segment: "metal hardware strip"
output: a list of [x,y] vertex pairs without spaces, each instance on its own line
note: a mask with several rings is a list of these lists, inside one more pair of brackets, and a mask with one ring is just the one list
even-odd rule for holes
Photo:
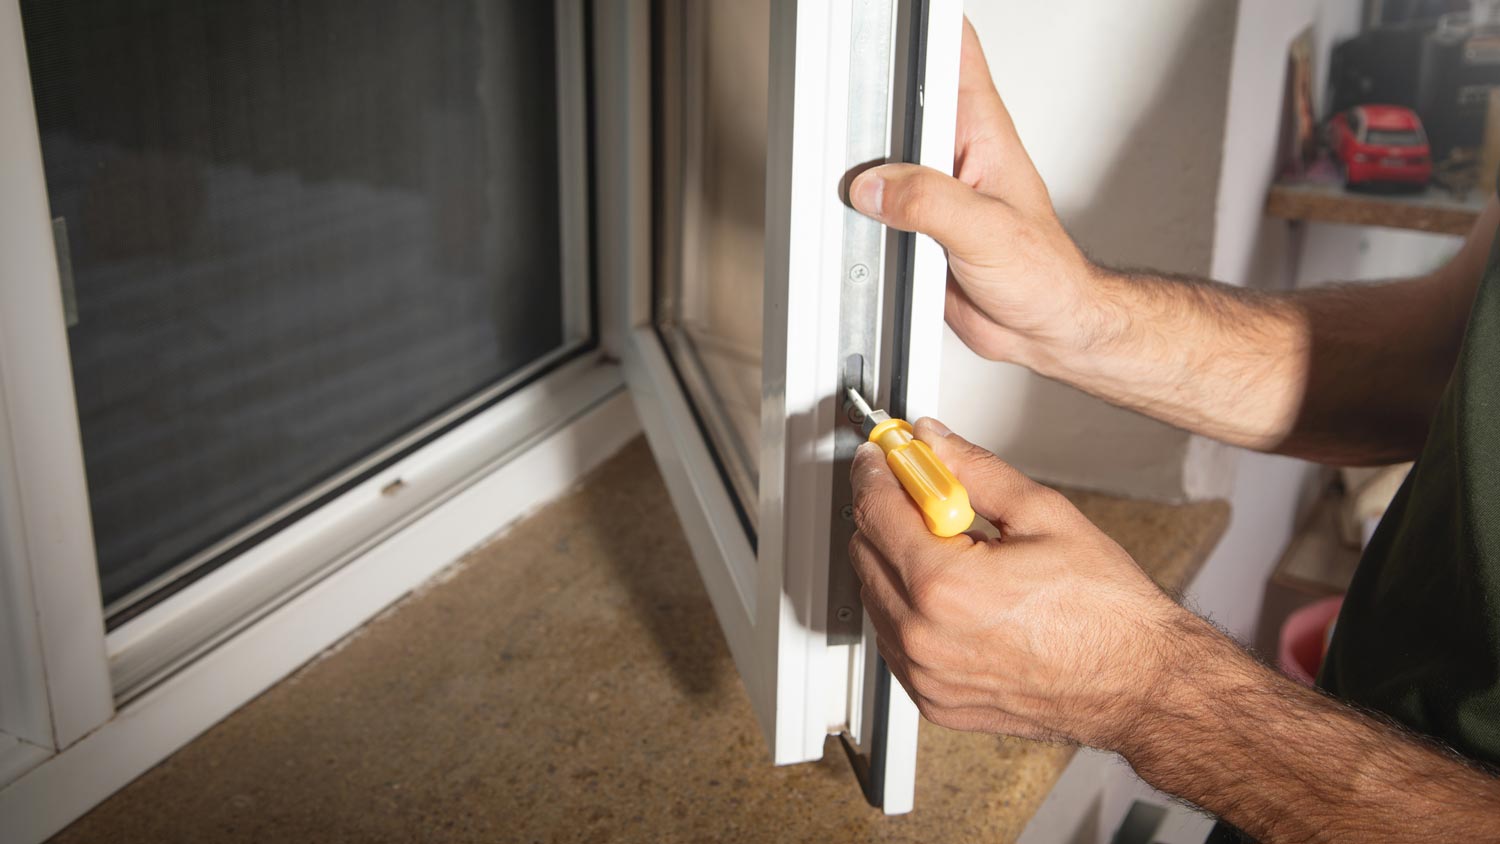
[[[883,273],[886,264],[884,226],[846,207],[843,217],[838,346],[841,387],[837,401],[842,413],[848,413],[842,388],[853,387],[866,397],[877,401]],[[895,35],[895,0],[852,0],[845,151],[845,190],[854,173],[887,160],[890,141],[891,78]],[[853,454],[863,439],[858,428],[840,421],[835,430],[827,612],[828,644],[836,645],[859,643],[862,630],[862,612],[858,584],[848,559],[848,546],[854,532],[850,470]]]

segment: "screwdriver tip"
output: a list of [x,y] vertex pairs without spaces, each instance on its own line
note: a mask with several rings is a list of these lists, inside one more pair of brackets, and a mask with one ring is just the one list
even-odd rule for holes
[[864,416],[868,417],[873,412],[869,404],[863,398],[855,388],[849,387],[846,391],[849,398],[854,405]]

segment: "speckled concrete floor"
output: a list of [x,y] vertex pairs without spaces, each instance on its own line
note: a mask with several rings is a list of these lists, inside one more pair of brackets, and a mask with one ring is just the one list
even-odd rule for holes
[[[452,575],[414,595],[154,768],[56,837],[56,842],[184,842],[883,841],[1013,841],[1051,785],[1072,749],[953,732],[923,724],[916,813],[888,818],[866,806],[840,749],[831,742],[822,763],[773,767],[649,452],[639,440],[601,467],[576,490],[465,560]],[[1177,508],[1082,495],[1079,503],[1165,583],[1183,582],[1221,532],[1228,513],[1221,503]]]

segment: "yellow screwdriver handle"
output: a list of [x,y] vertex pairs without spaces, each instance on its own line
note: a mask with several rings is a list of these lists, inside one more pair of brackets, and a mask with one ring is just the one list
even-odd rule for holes
[[914,438],[911,425],[903,419],[889,419],[878,424],[870,431],[869,440],[883,448],[889,466],[921,512],[929,530],[939,537],[951,537],[968,529],[976,518],[967,491],[927,444]]

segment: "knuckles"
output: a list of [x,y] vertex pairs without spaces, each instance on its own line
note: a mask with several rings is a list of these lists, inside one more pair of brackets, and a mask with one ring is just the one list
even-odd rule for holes
[[871,555],[875,553],[868,540],[862,533],[857,532],[850,538],[847,549],[849,557],[854,566],[857,573],[868,566],[871,561]]
[[857,480],[863,474],[877,469],[882,461],[883,453],[878,445],[866,442],[859,445],[855,451],[851,468]]
[[[853,513],[854,523],[858,532],[856,536],[866,535],[871,526],[880,524],[884,515],[884,504],[877,496],[866,493],[856,495]],[[869,541],[867,537],[865,541]]]
[[949,620],[962,611],[975,597],[966,585],[938,568],[909,584],[908,590],[911,606],[921,617],[938,620]]
[[934,633],[918,622],[908,622],[896,631],[896,644],[907,661],[915,666],[931,666],[943,664],[945,657],[945,650]]

